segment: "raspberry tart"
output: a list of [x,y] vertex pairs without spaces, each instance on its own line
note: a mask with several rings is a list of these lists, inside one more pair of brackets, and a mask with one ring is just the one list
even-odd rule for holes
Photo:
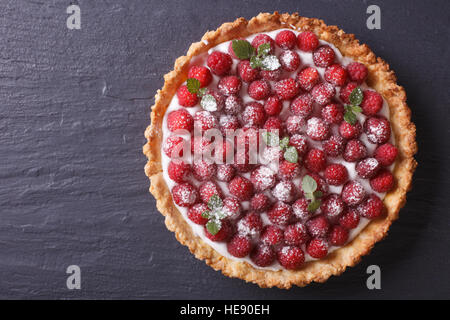
[[156,95],[151,115],[151,123],[145,134],[148,142],[143,148],[148,160],[145,170],[151,182],[150,191],[157,200],[157,208],[165,217],[166,226],[195,256],[226,275],[255,283],[262,287],[289,288],[293,285],[304,286],[313,281],[322,282],[359,262],[362,256],[368,254],[375,243],[385,237],[391,224],[398,216],[400,208],[405,204],[416,163],[413,157],[416,152],[415,127],[411,122],[404,89],[397,84],[393,71],[365,45],[335,26],[327,26],[321,20],[276,13],[262,13],[248,21],[242,18],[206,33],[200,42],[192,44],[186,55],[176,59],[174,70],[164,76],[165,85]]

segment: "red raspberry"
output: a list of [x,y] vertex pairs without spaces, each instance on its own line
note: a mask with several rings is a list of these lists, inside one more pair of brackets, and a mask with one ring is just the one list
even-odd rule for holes
[[253,69],[250,64],[249,60],[244,60],[239,62],[237,66],[237,70],[239,75],[243,81],[249,83],[255,80],[259,77],[259,73],[258,69]]
[[293,246],[285,246],[278,251],[277,257],[280,264],[286,269],[291,270],[295,270],[299,268],[302,266],[305,260],[304,254],[301,248]]
[[348,65],[347,66],[347,71],[350,79],[358,83],[362,83],[366,79],[368,74],[368,70],[366,66],[364,64],[357,62],[353,62]]
[[197,94],[189,92],[189,91],[186,85],[183,85],[179,87],[177,91],[177,95],[178,101],[181,106],[187,107],[191,107],[195,106],[198,102],[198,98]]
[[346,104],[350,104],[349,97],[351,93],[358,85],[356,82],[351,82],[341,88],[340,93],[340,99]]
[[339,195],[335,194],[330,194],[330,195],[326,197],[323,201],[321,205],[321,210],[322,212],[329,221],[333,222],[333,223],[337,221],[344,211],[345,209],[345,205],[343,201]]
[[346,83],[347,79],[347,72],[345,68],[338,64],[334,64],[326,68],[324,75],[325,80],[330,83],[336,86],[342,86]]
[[306,252],[312,257],[318,259],[320,259],[324,257],[328,254],[328,244],[325,239],[316,238],[311,240],[308,244],[306,248]]
[[328,233],[330,226],[329,222],[323,215],[319,215],[319,216],[314,217],[308,221],[307,221],[306,225],[309,233],[312,237],[325,237]]
[[376,176],[370,180],[370,184],[373,190],[380,193],[388,192],[389,191],[393,188],[394,184],[394,178],[392,174],[389,170],[383,169]]
[[285,228],[284,233],[284,237],[285,241],[288,245],[299,246],[305,243],[309,240],[309,237],[308,232],[306,227],[303,223],[299,222],[297,222],[297,223],[289,225]]
[[183,184],[178,184],[173,187],[172,190],[172,196],[174,201],[178,206],[185,207],[189,207],[196,203],[199,197],[197,189],[192,185],[189,183],[181,183]]
[[168,172],[169,178],[176,182],[180,183],[184,181],[185,181],[191,170],[191,169],[190,165],[181,160],[171,160],[168,166]]
[[251,43],[254,48],[257,49],[258,49],[259,46],[265,43],[269,43],[271,48],[269,53],[273,53],[275,49],[275,42],[271,37],[266,34],[258,34],[252,41]]
[[212,89],[208,89],[206,92],[206,94],[213,96],[216,102],[216,105],[214,106],[208,106],[208,111],[219,111],[223,109],[225,103],[226,97],[224,95],[217,91]]
[[313,53],[313,58],[314,64],[318,67],[326,68],[327,67],[334,63],[335,57],[335,53],[333,49],[329,46],[327,45],[323,45],[316,49]]
[[281,148],[277,146],[278,147],[270,147],[264,148],[263,153],[263,158],[266,163],[271,163],[273,162],[278,163],[284,159],[284,153],[282,149],[281,151]]
[[238,96],[234,95],[230,95],[225,99],[224,106],[224,112],[231,115],[237,115],[241,113],[243,108],[243,103],[242,99]]
[[263,100],[267,98],[270,94],[271,92],[270,83],[265,80],[254,80],[248,87],[248,93],[250,97],[256,100]]
[[237,116],[233,115],[230,115],[222,114],[219,119],[219,127],[221,131],[221,133],[225,136],[228,134],[233,134],[240,126],[239,120],[238,120]]
[[327,104],[330,103],[336,92],[334,87],[330,84],[325,82],[324,83],[320,83],[313,87],[312,91],[311,92],[312,96],[316,103],[317,103],[322,106]]
[[348,177],[348,173],[347,169],[344,165],[340,164],[331,164],[326,167],[324,174],[324,176],[328,184],[337,186],[343,184],[347,181]]
[[308,148],[307,141],[306,137],[303,136],[299,134],[295,134],[290,137],[289,144],[295,147],[297,151],[300,156],[305,154]]
[[311,212],[309,212],[308,208],[309,202],[308,200],[304,198],[299,198],[301,199],[296,200],[292,206],[293,212],[296,218],[300,219],[301,221],[305,221],[311,216]]
[[214,51],[208,56],[207,60],[207,64],[208,66],[215,75],[221,76],[226,74],[230,71],[232,64],[232,59],[230,55],[219,51]]
[[210,112],[205,110],[201,110],[201,111],[196,112],[194,116],[194,126],[201,131],[204,131],[217,127],[217,118]]
[[250,158],[248,149],[247,147],[247,151],[243,152],[239,150],[236,152],[233,165],[238,172],[245,173],[251,171],[255,166],[255,164],[251,164],[250,162]]
[[292,72],[298,69],[301,63],[301,60],[299,55],[295,51],[287,50],[282,52],[279,56],[279,61],[283,69],[288,72]]
[[202,217],[202,214],[206,211],[208,211],[208,208],[206,204],[202,203],[197,203],[189,208],[187,212],[187,215],[190,220],[197,224],[201,225],[205,225],[208,221],[208,219]]
[[300,50],[308,52],[312,52],[314,50],[318,47],[319,43],[318,37],[312,32],[308,31],[306,31],[299,34],[297,40],[297,44]]
[[255,195],[254,195],[250,202],[250,205],[251,209],[257,212],[261,212],[265,211],[269,208],[270,202],[270,200],[268,196],[263,193],[259,193]]
[[172,111],[168,114],[167,121],[167,126],[170,131],[173,132],[177,130],[183,130],[192,131],[193,129],[194,124],[194,120],[190,113],[184,109],[177,109],[179,110]]
[[293,211],[291,206],[283,202],[279,201],[278,202],[274,204],[270,210],[268,211],[267,215],[270,221],[271,222],[276,225],[280,225],[280,226],[288,224],[293,214]]
[[251,252],[250,257],[253,262],[254,263],[258,266],[262,267],[266,267],[272,264],[275,260],[276,256],[275,252],[272,247],[262,244],[258,244]]
[[329,238],[328,238],[331,245],[336,246],[343,246],[347,241],[349,237],[349,233],[347,229],[339,225],[334,225],[336,226],[333,226],[330,232]]
[[199,80],[201,89],[202,88],[207,86],[211,83],[212,79],[212,75],[209,69],[204,66],[192,66],[189,70],[188,74],[188,78],[194,78],[198,80]]
[[356,205],[360,203],[364,198],[366,194],[366,192],[364,188],[360,182],[356,181],[349,181],[344,187],[341,194],[343,201],[348,205]]
[[382,200],[377,196],[374,194],[370,194],[359,206],[358,204],[357,210],[360,215],[361,216],[370,219],[374,219],[382,215],[385,211],[385,207]]
[[280,48],[285,49],[293,49],[297,41],[297,37],[296,36],[292,31],[288,30],[283,30],[276,35],[275,40],[276,43]]
[[242,114],[242,120],[245,124],[247,126],[254,126],[259,127],[263,125],[266,118],[266,117],[263,105],[257,102],[251,102],[246,105],[244,110]]
[[223,181],[228,182],[234,177],[235,173],[235,169],[232,165],[228,164],[220,164],[217,166],[216,177],[219,181]]
[[367,149],[363,143],[360,141],[355,139],[347,142],[344,152],[343,157],[347,162],[355,162],[366,157],[367,155]]
[[211,144],[211,141],[202,136],[193,136],[191,139],[191,153],[195,155],[202,156],[204,152],[208,149]]
[[183,148],[185,141],[182,137],[176,136],[169,136],[166,140],[164,145],[163,148],[164,153],[169,157],[172,158],[182,157],[183,155]]
[[305,167],[310,171],[315,172],[319,172],[325,169],[326,163],[326,158],[325,154],[322,150],[318,149],[311,149],[307,154],[305,159],[304,162]]
[[234,147],[231,143],[231,142],[225,139],[217,139],[219,140],[215,140],[214,153],[214,159],[216,163],[231,163],[233,159],[234,151]]
[[207,238],[208,238],[212,241],[219,242],[224,242],[226,241],[232,236],[233,232],[233,228],[230,222],[226,220],[222,220],[221,223],[221,227],[219,232],[214,235],[210,234],[205,225],[204,230],[204,232]]
[[298,73],[296,79],[302,89],[306,91],[310,91],[314,86],[320,82],[320,76],[316,68],[310,67],[306,67]]
[[323,150],[324,150],[327,155],[333,157],[337,157],[341,155],[344,151],[345,145],[345,141],[342,137],[337,135],[333,135],[327,140],[322,143]]
[[306,124],[305,119],[303,116],[294,115],[287,117],[286,121],[285,126],[286,124],[286,130],[291,134],[300,133],[305,125]]
[[235,235],[227,244],[227,249],[230,254],[235,257],[242,258],[246,256],[250,253],[251,249],[251,242],[249,238],[245,236],[239,235]]
[[291,180],[298,176],[300,172],[300,167],[298,163],[293,163],[285,160],[280,163],[279,168],[278,174],[281,179],[284,180]]
[[280,118],[276,117],[269,117],[264,124],[263,128],[270,132],[277,132],[280,134],[282,134],[282,126],[283,124]]
[[199,193],[201,201],[207,204],[208,204],[210,197],[214,195],[219,195],[217,196],[222,197],[222,192],[218,186],[218,185],[211,181],[207,181],[207,182],[202,183],[199,188]]
[[342,122],[343,121],[344,109],[342,105],[338,103],[330,103],[325,106],[321,111],[321,115],[324,121],[329,124],[338,124]]
[[281,101],[280,100],[276,95],[271,95],[273,96],[268,97],[266,101],[265,102],[264,107],[265,111],[268,116],[275,116],[279,115],[281,111],[283,106]]
[[239,234],[252,236],[256,234],[262,230],[263,224],[262,220],[259,214],[254,212],[249,212],[242,218],[237,222],[237,229],[239,233]]
[[260,70],[260,74],[263,79],[269,81],[276,81],[280,80],[282,73],[282,69],[280,66],[278,69],[274,70]]
[[357,122],[353,125],[345,121],[342,121],[339,127],[339,132],[342,137],[349,140],[352,139],[357,139],[360,135],[362,132],[362,128],[361,123]]
[[283,230],[277,226],[273,225],[268,225],[263,228],[263,229],[260,235],[260,239],[262,243],[270,246],[271,245],[276,245],[282,243],[283,239]]
[[359,177],[363,178],[364,179],[372,178],[378,172],[380,168],[380,164],[378,160],[374,158],[367,158],[357,163],[356,167],[356,171]]
[[238,198],[239,200],[244,201],[250,200],[253,194],[253,186],[251,182],[247,179],[243,177],[239,176],[237,176],[231,180],[228,185],[229,193]]
[[240,90],[242,85],[241,81],[238,77],[234,76],[227,76],[220,79],[217,87],[218,87],[219,92],[226,96],[234,95],[238,94]]
[[223,201],[223,211],[227,216],[229,218],[234,219],[238,218],[241,214],[241,208],[240,201],[237,199],[233,197],[226,197]]
[[[234,52],[232,45],[232,41],[229,42],[228,51],[229,55],[234,59],[239,59]],[[248,41],[244,39],[240,38],[237,40],[242,40],[248,43]]]
[[322,193],[324,197],[328,192],[328,185],[325,180],[321,176],[316,173],[310,172],[312,173],[306,173],[310,176],[316,181],[317,185],[317,190],[322,192]]
[[369,141],[375,144],[381,144],[385,143],[389,140],[391,133],[391,129],[389,121],[385,118],[380,116],[374,116],[376,117],[371,117],[366,120],[363,127]]
[[328,137],[329,133],[329,128],[327,124],[321,119],[316,117],[311,117],[307,122],[307,127],[306,132],[309,137],[314,140],[319,141],[325,140]]
[[272,190],[272,195],[277,199],[280,201],[287,202],[291,202],[293,199],[295,195],[295,185],[290,181],[280,181],[280,182],[276,184],[274,188]]
[[287,78],[279,81],[275,83],[275,90],[279,98],[283,100],[289,100],[293,98],[299,93],[300,89],[299,85],[295,80],[291,78]]
[[265,166],[260,166],[251,173],[251,175],[250,179],[253,184],[256,191],[260,192],[273,187],[275,185],[276,181],[276,175],[273,171],[273,170]]
[[389,166],[394,163],[398,153],[398,149],[390,143],[386,143],[377,147],[376,151],[375,149],[374,157],[379,161],[381,165],[385,166]]
[[309,93],[305,93],[300,95],[293,100],[290,105],[290,110],[294,115],[298,115],[306,118],[307,117],[312,113],[313,109],[313,101],[312,97]]
[[210,180],[215,174],[216,172],[216,164],[210,162],[205,160],[199,160],[193,163],[193,174],[196,179],[202,181]]
[[372,116],[376,114],[382,109],[383,105],[383,100],[382,96],[378,93],[374,91],[370,90],[365,90],[363,93],[363,99],[361,103],[362,112],[366,115],[368,116]]
[[353,229],[357,227],[359,223],[360,219],[360,217],[356,209],[357,208],[350,208],[340,217],[339,222],[339,224],[344,227],[348,229]]

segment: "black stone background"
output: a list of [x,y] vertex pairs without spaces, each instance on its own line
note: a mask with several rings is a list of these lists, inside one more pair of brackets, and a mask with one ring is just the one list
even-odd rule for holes
[[[450,160],[449,141],[449,1],[282,1],[278,0],[258,1],[236,0],[218,1],[112,1],[0,0],[0,298],[90,298],[201,299],[418,298],[450,298],[449,223]],[[148,193],[148,181],[143,169],[146,161],[141,150],[154,94],[163,84],[162,75],[171,70],[175,59],[186,52],[189,44],[200,39],[204,32],[241,16],[248,18],[276,10],[321,18],[328,24],[337,25],[366,43],[396,71],[399,83],[405,87],[417,130],[419,164],[407,204],[385,240],[378,244],[360,264],[323,284],[289,290],[265,289],[223,276],[192,256],[164,226],[162,216],[156,211],[154,198]],[[369,291],[366,287],[366,267],[372,264],[380,265],[382,272],[382,290]],[[72,264],[80,265],[82,272],[82,289],[70,291],[66,287],[66,267]],[[366,29],[366,7],[377,3],[382,9],[382,30]],[[66,8],[73,2],[81,6],[81,30],[69,30],[66,26]]]

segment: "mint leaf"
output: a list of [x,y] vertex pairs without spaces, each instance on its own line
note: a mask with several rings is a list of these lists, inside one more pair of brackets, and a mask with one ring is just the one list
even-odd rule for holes
[[204,88],[200,88],[197,93],[198,98],[199,97],[202,97],[206,94],[207,90],[207,89],[205,86]]
[[270,53],[271,49],[271,47],[270,43],[264,43],[260,45],[259,45],[257,49],[257,52],[258,56],[262,57],[266,56]]
[[308,207],[308,211],[313,212],[315,211],[320,207],[321,203],[320,199],[317,199],[315,200],[310,203],[309,203]]
[[303,177],[302,184],[302,188],[304,193],[307,194],[312,194],[316,191],[317,187],[317,183],[315,180],[315,179],[308,175],[306,175]]
[[208,219],[211,217],[211,212],[209,211],[204,211],[201,215],[203,218]]
[[279,139],[278,135],[272,132],[263,132],[262,136],[265,143],[269,146],[275,146],[279,145]]
[[219,209],[222,208],[223,205],[222,200],[217,194],[215,194],[211,196],[208,201],[208,208],[211,210]]
[[208,111],[212,112],[217,111],[217,102],[215,98],[211,95],[209,94],[205,94],[202,98],[200,102],[201,107],[205,110]]
[[295,147],[291,146],[289,147],[287,147],[284,153],[284,158],[288,161],[292,163],[297,163],[298,161],[298,153]]
[[262,62],[260,58],[256,56],[252,56],[250,59],[250,65],[252,69],[257,69],[261,67],[262,66]]
[[323,193],[321,191],[317,190],[313,192],[313,196],[319,198],[323,196]]
[[187,88],[190,93],[195,94],[199,91],[201,84],[199,80],[194,78],[188,78],[187,81]]
[[221,227],[220,223],[217,223],[219,222],[213,220],[209,220],[206,225],[206,228],[208,232],[212,235],[215,235],[220,231]]
[[288,147],[289,141],[289,137],[284,137],[284,138],[280,140],[279,145],[282,150],[286,149]]
[[344,120],[352,125],[356,124],[357,118],[354,112],[349,110],[344,114]]
[[250,59],[254,54],[255,51],[253,47],[248,41],[242,40],[232,40],[232,48],[235,54],[239,59],[244,60]]
[[361,88],[360,87],[356,87],[351,93],[349,96],[349,100],[352,105],[356,105],[356,106],[360,105],[363,99],[363,92]]
[[352,106],[349,106],[352,112],[354,113],[358,113],[362,112],[362,108],[360,106],[354,105],[350,105]]

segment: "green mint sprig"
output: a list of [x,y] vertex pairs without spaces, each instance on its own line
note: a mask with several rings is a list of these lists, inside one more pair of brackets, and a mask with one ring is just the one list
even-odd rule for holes
[[356,123],[357,119],[356,115],[362,111],[360,105],[363,99],[363,92],[361,88],[360,87],[356,87],[351,93],[349,97],[350,104],[345,106],[344,108],[345,108],[344,120],[352,125]]
[[266,43],[262,44],[255,50],[251,44],[247,41],[243,40],[232,40],[232,47],[235,54],[239,59],[244,60],[249,59],[251,68],[255,69],[259,68],[263,70],[272,71],[282,67],[278,59],[275,55],[270,54],[271,47],[270,43]]
[[221,220],[227,217],[226,213],[223,209],[223,203],[221,198],[216,194],[215,194],[210,197],[207,205],[209,210],[203,212],[202,215],[203,218],[208,219],[208,221],[206,224],[206,228],[211,235],[215,235],[220,231],[222,224]]
[[313,212],[317,210],[320,206],[321,202],[320,198],[324,195],[321,191],[317,190],[317,183],[314,178],[308,175],[303,176],[302,184],[302,188],[305,196],[310,202],[308,206],[308,211]]
[[292,163],[297,163],[299,158],[297,150],[294,146],[289,146],[289,137],[285,137],[280,140],[278,135],[272,132],[264,132],[262,136],[264,140],[267,145],[272,147],[277,146],[279,146],[282,151],[284,151],[284,158],[288,161]]
[[206,94],[207,90],[207,88],[201,88],[201,84],[199,80],[194,78],[188,78],[187,81],[186,85],[190,93],[197,94],[198,97],[201,98],[200,103],[201,107],[205,110],[210,112],[217,111],[217,102],[215,98],[210,94]]

